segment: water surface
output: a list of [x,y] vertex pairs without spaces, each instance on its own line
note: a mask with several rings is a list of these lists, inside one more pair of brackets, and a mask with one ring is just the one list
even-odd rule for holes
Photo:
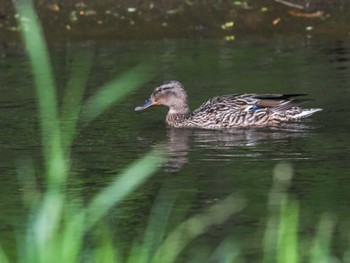
[[[348,226],[350,193],[348,187],[350,180],[349,138],[350,120],[348,116],[350,95],[348,89],[350,82],[350,39],[340,41],[306,38],[281,38],[270,39],[247,39],[234,42],[201,39],[148,41],[55,43],[50,46],[55,75],[61,98],[69,76],[72,58],[77,50],[93,54],[92,70],[89,76],[86,98],[102,85],[138,63],[152,58],[156,60],[159,73],[155,79],[130,94],[81,131],[75,141],[72,151],[74,177],[69,191],[81,191],[87,199],[112,180],[122,169],[155,147],[165,145],[169,152],[169,159],[150,180],[126,200],[120,207],[113,209],[108,220],[113,226],[127,248],[132,239],[141,234],[146,225],[151,208],[158,193],[166,192],[174,200],[173,217],[170,225],[174,225],[232,193],[238,193],[247,200],[244,209],[222,226],[213,228],[194,242],[193,249],[199,246],[215,247],[224,237],[231,236],[240,243],[245,256],[252,259],[258,256],[267,214],[267,200],[272,181],[272,173],[275,165],[285,161],[295,168],[290,192],[300,203],[301,216],[300,223],[302,236],[312,235],[315,230],[315,224],[324,212],[335,214],[340,227]],[[239,128],[228,131],[218,131],[191,129],[171,129],[164,124],[166,109],[162,107],[154,107],[142,112],[133,112],[134,107],[147,99],[157,84],[166,79],[175,79],[182,82],[189,94],[190,106],[193,110],[206,100],[216,95],[251,92],[266,93],[306,93],[315,100],[308,103],[307,107],[322,107],[323,111],[304,121],[272,127],[254,128]],[[27,220],[23,203],[23,187],[16,174],[16,169],[23,160],[31,159],[35,166],[40,187],[46,187],[41,174],[42,164],[40,136],[37,118],[35,92],[26,56],[18,45],[10,45],[4,53],[0,62],[1,115],[0,143],[1,159],[0,224],[5,240],[9,240],[14,229],[25,224]]]

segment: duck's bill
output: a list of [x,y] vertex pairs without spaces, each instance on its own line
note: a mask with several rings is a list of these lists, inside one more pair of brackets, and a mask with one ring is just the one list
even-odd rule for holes
[[153,101],[150,99],[149,99],[141,106],[137,106],[135,109],[135,111],[140,111],[145,109],[153,105]]

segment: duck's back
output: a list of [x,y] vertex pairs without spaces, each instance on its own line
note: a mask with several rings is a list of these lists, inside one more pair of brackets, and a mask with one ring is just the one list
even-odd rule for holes
[[217,129],[234,127],[241,126],[246,126],[250,123],[254,122],[258,125],[259,120],[264,123],[268,114],[266,110],[264,109],[249,110],[249,108],[253,108],[255,103],[258,101],[248,94],[245,95],[233,94],[231,95],[226,95],[214,97],[211,99],[205,102],[197,109],[193,113],[191,119],[191,123],[195,126],[199,126],[204,128],[213,129]]
[[[261,125],[267,125],[283,121],[289,121],[299,115],[302,117],[303,109],[297,106],[308,100],[302,99],[294,99],[293,97],[304,95],[305,94],[289,94],[285,95],[281,94],[233,94],[214,97],[204,103],[197,109],[193,112],[192,116],[188,120],[187,125],[193,127],[200,127],[210,129],[215,129],[228,128],[240,126]],[[311,110],[311,115],[314,111]],[[320,109],[314,109],[317,111]]]

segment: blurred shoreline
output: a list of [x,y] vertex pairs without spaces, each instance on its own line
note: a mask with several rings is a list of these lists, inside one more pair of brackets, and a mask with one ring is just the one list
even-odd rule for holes
[[[261,1],[257,0],[245,1],[111,1],[62,1],[36,0],[35,4],[38,15],[42,23],[46,37],[50,40],[73,39],[143,39],[166,38],[181,38],[196,37],[221,38],[230,41],[245,35],[253,35],[269,37],[277,35],[297,35],[320,36],[337,39],[343,39],[350,36],[350,24],[348,20],[350,13],[349,3],[344,0],[327,1],[323,0],[314,1],[280,0]],[[21,29],[17,24],[14,9],[11,1],[6,0],[0,4],[0,40],[4,42],[19,39],[18,33]]]

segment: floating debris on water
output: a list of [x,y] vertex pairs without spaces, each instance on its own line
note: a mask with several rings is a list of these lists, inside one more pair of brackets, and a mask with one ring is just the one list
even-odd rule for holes
[[274,25],[276,25],[280,23],[281,22],[281,18],[279,17],[275,19],[274,19],[272,23]]
[[70,16],[70,21],[74,22],[78,20],[77,13],[77,11],[73,11],[71,12],[69,18]]
[[225,36],[224,39],[226,41],[234,41],[235,40],[235,36],[233,35],[228,35],[230,36]]
[[50,11],[57,12],[61,11],[60,10],[60,8],[57,3],[53,3],[55,4],[48,4],[47,7]]
[[234,22],[233,21],[229,21],[221,25],[221,28],[224,30],[231,28],[234,26]]
[[137,11],[138,10],[134,7],[128,7],[127,10],[128,12],[132,13]]

